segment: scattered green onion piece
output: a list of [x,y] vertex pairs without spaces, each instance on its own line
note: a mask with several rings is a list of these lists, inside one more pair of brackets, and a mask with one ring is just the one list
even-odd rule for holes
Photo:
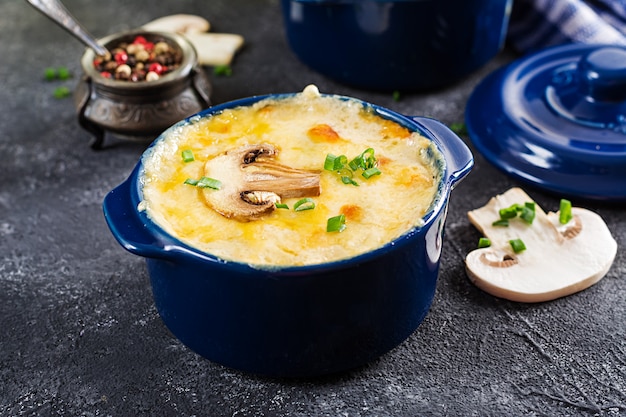
[[65,98],[70,96],[71,92],[69,88],[64,86],[63,86],[55,88],[53,95],[56,99],[60,99]]
[[460,135],[467,135],[468,133],[466,124],[461,122],[455,122],[457,123],[452,123],[449,127],[455,134]]
[[561,199],[560,203],[559,216],[559,222],[562,224],[567,224],[572,218],[572,202],[566,199]]
[[370,168],[366,169],[368,170],[363,171],[362,176],[367,179],[368,179],[375,175],[380,175],[381,173],[381,172],[378,168],[374,167]]
[[303,198],[295,203],[294,206],[294,211],[301,211],[313,209],[315,208],[315,202],[310,198]]
[[508,227],[509,225],[509,223],[508,219],[501,219],[497,220],[492,223],[492,226]]
[[47,81],[51,81],[56,79],[57,75],[57,72],[55,68],[49,67],[44,70],[44,77]]
[[215,75],[222,76],[231,76],[232,74],[232,68],[228,65],[219,65],[215,67],[214,68],[213,72]]
[[392,96],[393,100],[397,102],[400,101],[401,97],[400,91],[396,90],[394,92],[393,90]]
[[198,181],[197,186],[201,188],[209,188],[213,189],[218,190],[221,188],[222,184],[220,181],[212,178],[207,177],[203,177]]
[[353,186],[358,186],[360,185],[349,176],[341,176],[341,180],[344,184],[355,185]]
[[491,242],[490,239],[483,237],[482,236],[479,240],[478,244],[478,248],[482,248],[489,247],[491,246]]
[[289,207],[287,204],[283,203],[275,203],[275,207],[278,209],[287,209],[288,211]]
[[194,161],[195,158],[194,157],[192,150],[188,149],[184,150],[183,150],[181,155],[184,162],[187,163]]
[[531,224],[532,224],[535,217],[535,210],[532,209],[527,206],[524,206],[520,214],[521,219],[525,221],[526,223]]
[[342,232],[346,227],[345,220],[345,216],[344,214],[340,214],[340,215],[329,218],[328,217],[327,224],[327,229],[326,227],[327,232]]
[[59,67],[57,70],[57,78],[61,80],[66,80],[72,77],[69,70],[65,67]]
[[187,178],[184,182],[184,184],[195,186],[198,184],[199,180],[194,179],[190,178]]
[[509,241],[510,244],[512,248],[515,253],[519,253],[527,249],[525,245],[521,239],[514,239]]

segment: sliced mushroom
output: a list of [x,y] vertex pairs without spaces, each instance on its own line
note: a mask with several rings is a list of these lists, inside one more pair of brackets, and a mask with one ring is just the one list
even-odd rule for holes
[[158,18],[142,26],[144,30],[153,31],[169,32],[183,34],[207,32],[210,28],[210,24],[208,20],[200,16],[188,14],[174,14]]
[[210,26],[210,22],[200,16],[185,14],[175,14],[156,19],[142,26],[144,30],[177,33],[183,35],[194,47],[196,51],[198,63],[201,65],[213,66],[230,65],[235,54],[244,45],[244,37],[238,34],[224,33],[208,33]]
[[[508,227],[491,225],[499,216],[499,209],[533,201],[521,188],[513,188],[493,198],[484,206],[468,213],[469,220],[493,243],[491,247],[474,250],[467,255],[465,262],[468,276],[475,285],[494,296],[520,302],[543,302],[569,295],[587,288],[600,280],[609,271],[617,251],[617,244],[605,223],[599,215],[586,209],[576,207],[572,208],[573,219],[561,226],[558,213],[546,213],[535,204],[536,218],[530,225],[520,220],[510,221]],[[515,254],[508,241],[512,239],[520,239],[525,243],[526,251]]]
[[248,221],[257,219],[273,211],[282,198],[312,197],[320,195],[320,171],[304,170],[293,168],[280,164],[275,161],[279,151],[273,146],[268,144],[255,144],[233,149],[206,162],[203,175],[219,180],[223,186],[218,190],[207,189],[203,190],[205,201],[210,207],[223,216],[241,221]]
[[184,35],[192,44],[197,52],[198,62],[202,65],[213,66],[230,65],[236,53],[244,45],[244,37],[238,34],[224,33],[188,33]]

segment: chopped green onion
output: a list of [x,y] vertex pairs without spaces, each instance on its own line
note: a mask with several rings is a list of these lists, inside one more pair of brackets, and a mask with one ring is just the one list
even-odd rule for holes
[[65,98],[70,96],[71,92],[69,88],[64,86],[63,86],[55,88],[53,95],[53,96],[58,99]]
[[218,180],[207,177],[203,177],[198,180],[189,178],[184,181],[184,184],[195,186],[202,188],[210,188],[218,190],[222,187],[222,183]]
[[347,162],[347,157],[344,155],[336,156],[332,154],[328,154],[325,161],[324,166],[324,170],[334,171],[338,171],[343,169]]
[[197,186],[201,188],[209,188],[213,189],[218,190],[221,188],[222,184],[220,181],[212,178],[207,177],[203,177],[198,181]]
[[532,224],[535,217],[535,210],[528,207],[529,206],[524,206],[521,211],[520,216],[526,223],[531,224]]
[[332,154],[327,154],[324,164],[324,170],[333,171],[334,171],[335,161],[338,157]]
[[372,148],[368,148],[361,154],[361,158],[363,162],[364,169],[366,170],[375,167],[376,161],[376,159],[374,155],[374,149]]
[[185,163],[191,162],[195,160],[192,150],[188,149],[182,151],[182,158]]
[[356,171],[363,170],[362,175],[364,178],[368,179],[372,176],[381,174],[381,172],[376,166],[377,161],[375,157],[375,152],[373,148],[368,148],[360,154],[348,162],[347,157],[344,155],[336,156],[332,154],[327,154],[324,164],[324,169],[337,172],[341,180],[345,184],[350,184],[355,186],[359,185],[353,178]]
[[509,225],[509,223],[508,219],[501,219],[497,220],[492,223],[492,226],[508,227]]
[[392,94],[392,96],[393,100],[397,102],[400,101],[401,95],[399,91],[398,90],[394,90]]
[[275,207],[278,209],[287,209],[288,211],[289,207],[287,204],[283,203],[275,203]]
[[44,76],[45,80],[49,81],[60,80],[66,80],[71,78],[71,74],[69,70],[65,67],[53,68],[54,67],[49,67],[44,70]]
[[479,240],[478,244],[478,248],[482,248],[489,247],[491,246],[491,242],[490,239],[483,237],[482,236]]
[[560,203],[559,218],[559,222],[562,224],[567,224],[572,218],[572,202],[566,199],[561,199]]
[[351,169],[354,171],[358,170],[360,166],[360,161],[359,157],[356,157],[350,161],[349,164],[350,169]]
[[517,215],[518,210],[519,206],[518,204],[513,204],[512,206],[505,208],[500,209],[499,211],[499,215],[501,219],[511,219],[516,217]]
[[231,76],[232,74],[232,68],[228,65],[219,65],[215,67],[213,71],[215,75],[222,76]]
[[510,244],[512,248],[515,253],[519,253],[527,249],[525,245],[521,239],[514,239],[509,241]]
[[371,167],[373,168],[368,168],[367,170],[363,171],[362,176],[367,179],[375,175],[380,175],[381,173],[381,171],[377,168],[375,167]]
[[345,220],[345,216],[344,214],[340,214],[340,215],[329,218],[328,217],[327,224],[327,229],[326,227],[327,232],[342,232],[346,227]]
[[71,74],[69,70],[65,67],[59,67],[57,71],[57,78],[61,80],[67,80],[67,79],[71,78]]
[[55,68],[49,67],[44,70],[44,77],[47,81],[51,81],[56,79],[57,75],[57,72]]
[[301,211],[313,209],[315,208],[315,202],[310,198],[303,198],[295,203],[294,206],[294,211]]
[[449,127],[455,134],[460,135],[467,135],[468,133],[466,124],[462,122],[457,122],[449,125]]

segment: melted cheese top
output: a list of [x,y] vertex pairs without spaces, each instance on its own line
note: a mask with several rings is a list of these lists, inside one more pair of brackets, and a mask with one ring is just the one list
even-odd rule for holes
[[[263,267],[311,265],[348,258],[377,248],[420,225],[422,217],[430,207],[436,195],[441,177],[440,155],[430,140],[365,108],[358,102],[327,96],[306,89],[303,93],[276,100],[265,99],[252,105],[229,109],[172,129],[143,156],[143,199],[139,209],[145,209],[152,220],[172,235],[191,246],[224,259]],[[245,145],[270,143],[280,150],[275,162],[295,168],[321,170],[321,194],[314,198],[315,209],[296,212],[292,209],[298,198],[282,200],[290,209],[276,209],[260,219],[247,222],[229,219],[212,210],[203,199],[201,189],[184,183],[187,178],[197,179],[202,177],[206,161],[229,150]],[[350,160],[368,148],[373,148],[381,174],[366,180],[358,174],[354,178],[360,186],[344,185],[336,173],[323,170],[326,154],[345,155]],[[327,218],[345,214],[347,227],[341,232],[326,232]],[[187,149],[192,150],[195,158],[192,162],[184,162],[181,153]]]

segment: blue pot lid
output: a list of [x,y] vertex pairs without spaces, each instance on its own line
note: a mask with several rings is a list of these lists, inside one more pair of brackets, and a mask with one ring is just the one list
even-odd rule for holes
[[512,176],[560,195],[599,200],[626,201],[626,48],[606,45],[568,44],[549,48],[519,59],[493,72],[478,84],[468,100],[465,116],[469,136],[477,150],[491,163]]

